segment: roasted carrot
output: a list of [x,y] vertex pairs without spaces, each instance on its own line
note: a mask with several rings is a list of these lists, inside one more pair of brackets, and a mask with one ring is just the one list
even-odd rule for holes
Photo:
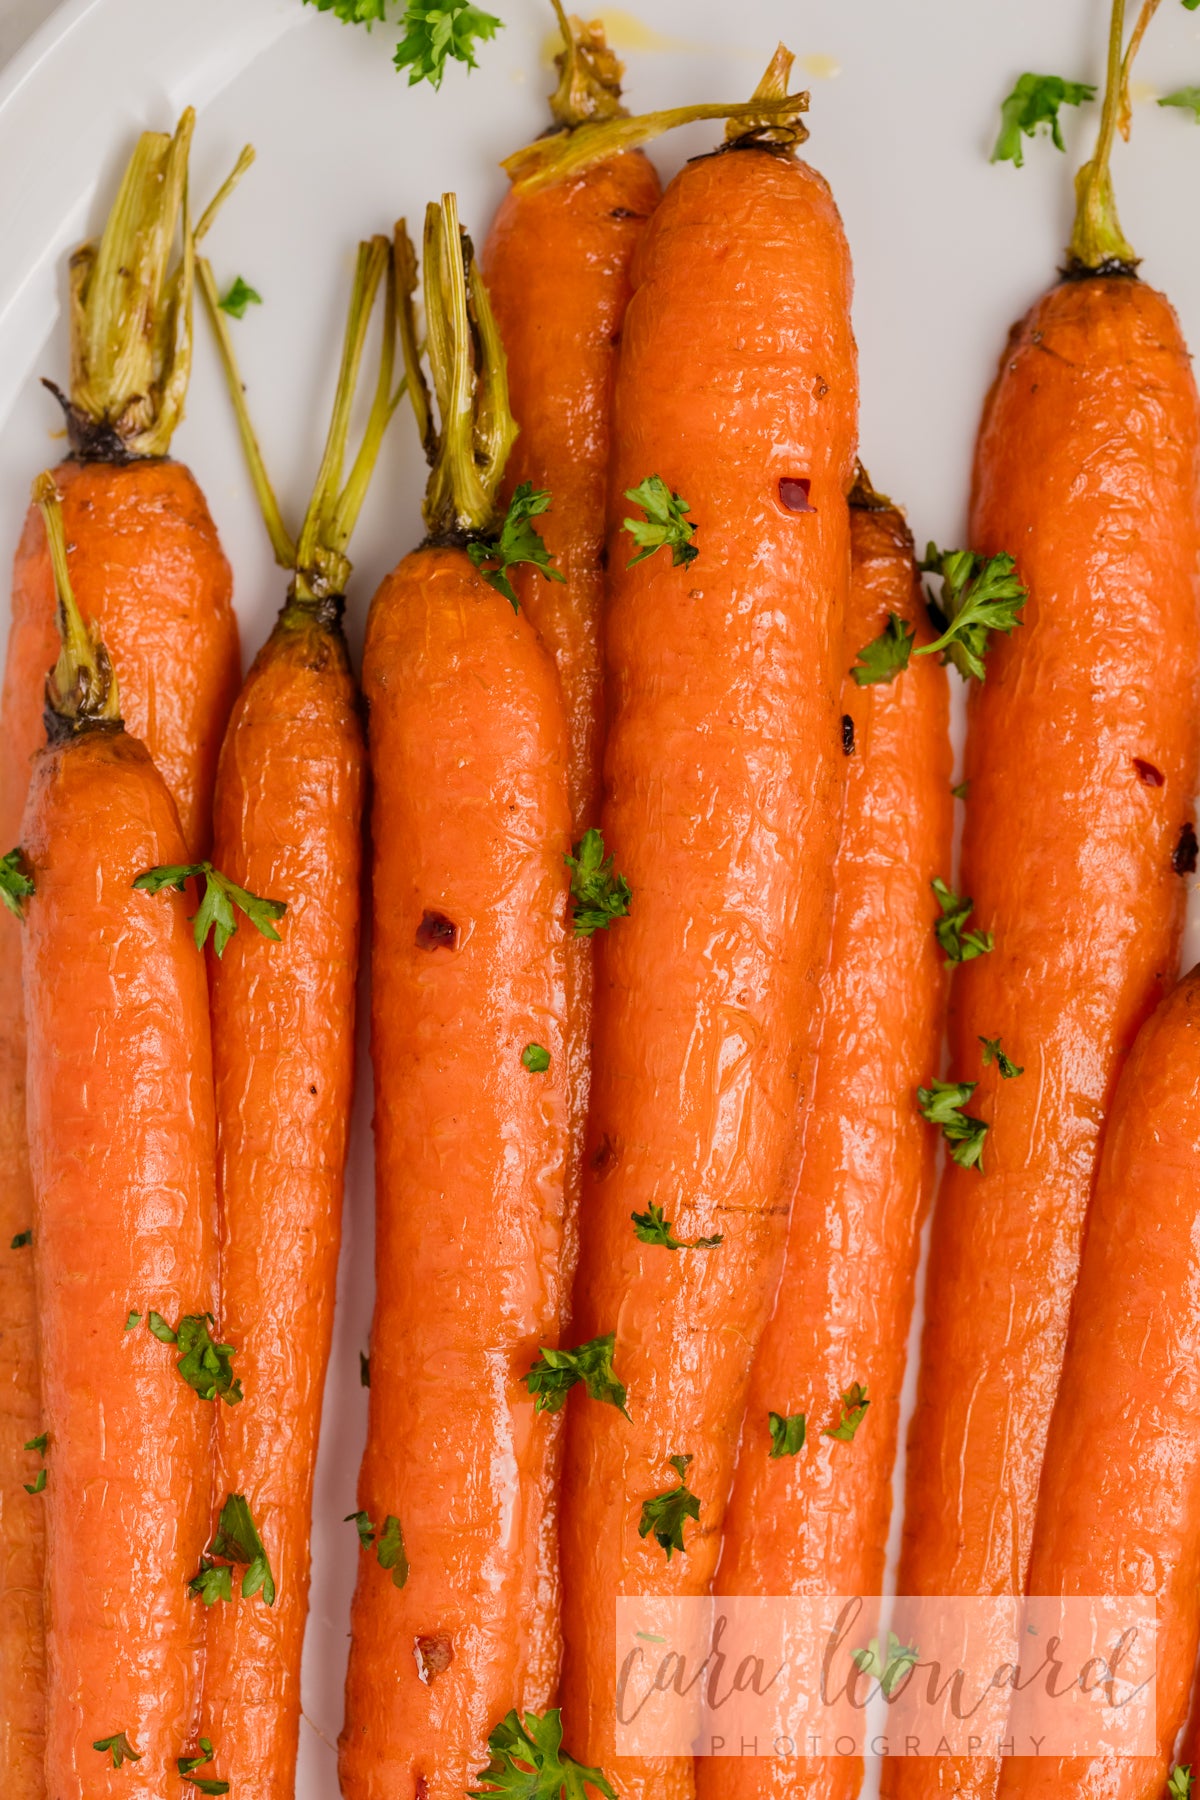
[[[851,724],[844,820],[835,874],[834,934],[829,969],[822,985],[816,1073],[793,1193],[787,1257],[775,1309],[755,1362],[715,1589],[725,1595],[880,1594],[882,1586],[901,1391],[922,1218],[933,1185],[933,1144],[917,1109],[915,1088],[936,1062],[943,1027],[944,965],[932,928],[938,911],[931,884],[949,867],[952,798],[946,675],[938,664],[910,658],[913,645],[931,640],[909,532],[898,510],[872,492],[864,477],[851,495],[852,578],[846,620],[844,667],[858,671],[842,687],[842,711]],[[814,1800],[853,1800],[863,1779],[861,1758],[833,1756],[817,1761],[699,1758],[695,1770],[700,1799],[804,1794]],[[844,1393],[857,1384],[868,1403],[850,1442],[832,1438]]]
[[[594,1068],[575,1334],[584,1339],[616,1331],[614,1367],[628,1391],[628,1413],[578,1400],[569,1418],[563,1508],[565,1742],[586,1763],[602,1765],[625,1800],[690,1793],[691,1762],[614,1758],[614,1605],[618,1594],[704,1594],[715,1567],[753,1354],[769,1315],[783,1257],[788,1207],[783,1178],[797,1119],[800,1064],[827,947],[841,776],[838,664],[850,565],[847,495],[853,473],[858,398],[847,248],[827,184],[791,154],[806,96],[779,110],[792,58],[781,49],[746,116],[731,122],[729,151],[690,163],[670,185],[636,255],[615,391],[608,640],[611,691],[603,839],[632,892],[631,910],[607,931],[598,967]],[[700,1508],[670,1560],[645,1508],[674,1485],[671,1458],[691,1457],[684,1484]],[[665,1217],[679,1238],[722,1237],[715,1248],[667,1249],[657,1230]],[[626,531],[631,496],[648,511]],[[664,341],[687,345],[686,356],[663,358]]]
[[[222,746],[215,799],[213,861],[222,873],[255,894],[282,897],[288,908],[277,943],[241,930],[212,967],[212,1017],[217,1117],[222,1321],[237,1346],[247,1401],[219,1415],[215,1508],[243,1496],[272,1571],[275,1599],[212,1604],[204,1686],[204,1734],[221,1747],[221,1774],[234,1792],[287,1800],[294,1788],[300,1712],[300,1665],[307,1605],[314,1465],[332,1326],[353,1076],[365,752],[357,692],[341,622],[350,567],[346,550],[393,401],[394,282],[387,238],[360,246],[329,441],[308,516],[295,542],[284,528],[249,424],[222,314],[210,304],[246,445],[278,559],[292,574],[287,600],[241,691]],[[344,488],[343,474],[350,415],[372,309],[386,272],[388,299],[378,388],[362,447]],[[216,299],[210,271],[201,263],[203,292]]]
[[[550,1436],[526,1377],[558,1343],[559,1267],[568,1125],[565,1045],[567,852],[570,844],[565,720],[554,666],[527,617],[509,602],[508,552],[546,558],[531,521],[548,497],[525,491],[515,496],[498,539],[494,498],[512,434],[496,326],[449,196],[426,220],[425,285],[429,355],[442,425],[424,511],[431,538],[385,579],[370,608],[364,663],[373,792],[372,1049],[376,1079],[377,1289],[371,1340],[368,1438],[357,1497],[362,1559],[354,1605],[340,1773],[347,1800],[458,1800],[487,1762],[488,1742],[512,1710],[547,1705],[542,1579],[551,1475]],[[409,385],[427,443],[435,443],[407,298],[401,314]]]
[[[1069,272],[1014,328],[984,410],[974,469],[970,542],[981,553],[1011,552],[1028,593],[1022,628],[996,643],[970,696],[966,766],[969,783],[960,882],[995,945],[955,973],[950,1040],[952,1077],[980,1082],[971,1109],[987,1127],[983,1171],[949,1162],[935,1213],[919,1394],[910,1436],[901,1593],[957,1595],[1022,1593],[1027,1578],[1038,1486],[1104,1117],[1133,1037],[1171,982],[1178,962],[1187,874],[1196,860],[1192,813],[1198,757],[1195,673],[1200,657],[1195,568],[1200,550],[1200,410],[1186,346],[1169,302],[1137,279],[1112,207],[1107,164],[1122,81],[1122,4],[1117,0],[1100,151],[1083,173]],[[998,1765],[912,1758],[885,1765],[885,1792],[896,1800],[942,1792],[992,1794]],[[998,1039],[1022,1076],[983,1066],[980,1039]]]
[[[228,568],[202,495],[188,470],[165,456],[181,413],[190,363],[191,251],[188,241],[174,271],[169,262],[184,186],[193,115],[188,111],[173,138],[149,132],[139,140],[99,246],[86,245],[72,258],[71,393],[66,403],[73,455],[55,470],[80,605],[101,630],[117,669],[131,730],[146,743],[177,804],[190,854],[207,850],[212,787],[221,733],[238,684],[239,655]],[[0,1543],[0,1776],[14,1800],[36,1800],[41,1793],[41,1511],[24,1492],[31,1464],[24,1443],[36,1432],[37,1376],[33,1312],[33,1254],[29,1246],[8,1247],[33,1221],[26,1143],[19,930],[10,916],[0,917]],[[42,680],[56,653],[54,579],[40,512],[31,508],[14,562],[11,621],[0,711],[0,848],[7,852],[18,837],[33,757],[42,741]]]
[[1058,1396],[1049,1428],[1029,1564],[1029,1592],[1038,1595],[1118,1595],[1133,1589],[1157,1600],[1156,1677],[1157,1757],[1009,1757],[1002,1765],[998,1793],[1012,1800],[1069,1793],[1083,1800],[1156,1800],[1163,1794],[1174,1740],[1184,1718],[1200,1632],[1200,1416],[1193,1396],[1200,1357],[1200,1317],[1188,1302],[1200,1277],[1196,1226],[1200,1200],[1200,973],[1187,976],[1144,1025],[1126,1062],[1107,1118]]
[[180,895],[155,901],[132,886],[146,866],[182,860],[185,850],[174,802],[143,745],[123,731],[108,656],[82,623],[71,589],[65,538],[52,474],[38,478],[63,620],[63,647],[47,686],[48,744],[36,757],[20,843],[34,891],[26,903],[23,967],[28,1021],[28,1110],[42,1366],[41,1448],[47,1543],[46,1790],[63,1800],[125,1792],[133,1778],[147,1794],[181,1797],[187,1791],[175,1762],[188,1754],[199,1715],[204,1620],[187,1587],[196,1571],[207,1528],[214,1404],[237,1395],[228,1352],[209,1340],[216,1279],[215,1158],[207,984]]

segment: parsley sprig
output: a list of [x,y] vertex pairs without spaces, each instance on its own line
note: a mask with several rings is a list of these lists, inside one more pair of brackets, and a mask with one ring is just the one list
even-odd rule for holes
[[262,296],[239,275],[233,282],[227,292],[217,303],[221,311],[237,319],[243,318],[249,305],[262,305]]
[[393,1584],[400,1590],[406,1585],[410,1571],[400,1521],[396,1515],[388,1514],[377,1531],[365,1509],[346,1516],[346,1522],[354,1521],[362,1549],[369,1550],[374,1548],[380,1567],[390,1572]]
[[670,1562],[674,1550],[686,1552],[683,1536],[684,1523],[688,1519],[699,1521],[701,1501],[687,1486],[685,1478],[693,1456],[689,1454],[672,1456],[667,1459],[680,1478],[676,1486],[644,1502],[639,1525],[639,1536],[644,1539],[652,1533]]
[[945,954],[947,963],[963,963],[994,950],[994,936],[991,932],[964,929],[974,907],[973,898],[956,895],[939,877],[931,882],[942,915],[935,921],[934,929],[937,942]]
[[864,1419],[870,1403],[865,1386],[854,1382],[841,1396],[841,1415],[837,1424],[824,1430],[823,1435],[839,1441],[851,1442]]
[[802,1413],[783,1416],[771,1410],[768,1414],[768,1424],[771,1441],[770,1457],[774,1459],[795,1456],[804,1445],[806,1436],[806,1416]]
[[1193,1785],[1193,1779],[1190,1765],[1177,1765],[1172,1771],[1167,1783],[1166,1792],[1170,1800],[1189,1800]]
[[125,1760],[140,1760],[142,1753],[136,1751],[130,1742],[127,1733],[123,1731],[104,1739],[92,1741],[92,1749],[111,1756],[111,1764],[114,1769],[120,1769]]
[[0,902],[20,921],[24,915],[24,901],[35,892],[34,883],[27,871],[28,866],[22,850],[18,846],[0,858]]
[[901,616],[889,610],[884,630],[857,652],[856,665],[850,672],[858,686],[892,682],[900,672],[907,668],[915,640],[915,628],[906,623]]
[[1047,127],[1058,151],[1065,149],[1058,115],[1063,105],[1077,106],[1094,100],[1096,91],[1093,85],[1067,81],[1060,77],[1027,72],[1020,76],[1013,90],[1003,101],[1001,109],[1001,130],[991,157],[992,162],[1011,161],[1018,169],[1024,162],[1022,136],[1033,139],[1040,127]]
[[198,1741],[200,1746],[199,1753],[175,1759],[180,1776],[206,1795],[219,1796],[229,1792],[230,1782],[213,1777],[198,1776],[193,1772],[212,1760],[215,1753],[212,1741],[202,1735]]
[[570,891],[573,903],[572,912],[575,937],[589,937],[600,929],[608,929],[614,920],[629,915],[633,892],[623,876],[613,872],[614,855],[605,856],[604,840],[599,830],[591,827],[564,859],[571,872]]
[[1021,623],[1020,613],[1027,599],[1027,591],[1015,575],[1015,560],[1005,552],[987,559],[969,550],[942,551],[931,541],[919,569],[940,577],[942,585],[940,612],[947,626],[935,642],[919,647],[914,653],[919,656],[942,653],[943,660],[951,662],[964,678],[985,679],[984,659],[992,630],[1008,635]]
[[[440,88],[449,59],[460,61],[470,69],[477,68],[474,51],[477,42],[490,40],[503,22],[464,0],[450,0],[443,4],[425,4],[418,0],[410,0],[401,19],[405,31],[393,58],[398,69],[408,69],[409,86],[428,80],[435,89]],[[307,0],[322,12],[333,12],[342,22],[371,26],[386,20],[390,0]]]
[[985,1068],[995,1063],[1002,1078],[1006,1080],[1018,1077],[1024,1073],[1024,1067],[1015,1065],[1002,1049],[1000,1038],[990,1039],[981,1035],[977,1038],[983,1049],[982,1058]]
[[562,583],[566,580],[564,574],[552,564],[554,560],[532,520],[548,511],[552,502],[549,491],[534,491],[531,482],[523,482],[515,490],[498,536],[492,540],[478,540],[467,544],[467,554],[484,579],[510,603],[515,611],[519,611],[519,601],[506,572],[509,568],[521,564],[534,565],[546,579]]
[[624,497],[644,510],[645,519],[625,518],[622,528],[630,534],[638,548],[627,564],[630,568],[665,546],[670,548],[672,567],[687,566],[700,554],[694,540],[697,526],[686,518],[691,506],[679,494],[671,491],[659,475],[655,474],[648,477],[635,487],[625,491]]
[[523,1379],[530,1394],[535,1397],[535,1412],[556,1412],[561,1409],[570,1390],[581,1381],[589,1398],[612,1405],[629,1418],[626,1406],[626,1389],[616,1376],[613,1367],[615,1333],[609,1333],[582,1344],[572,1351],[541,1346],[534,1364]]
[[244,1495],[229,1494],[219,1516],[217,1529],[205,1555],[201,1559],[200,1570],[189,1584],[189,1591],[198,1594],[208,1606],[217,1600],[232,1601],[232,1565],[244,1568],[241,1580],[241,1598],[250,1599],[260,1592],[266,1605],[274,1606],[276,1587],[264,1546]]
[[1200,87],[1188,86],[1170,93],[1158,99],[1157,104],[1161,107],[1169,107],[1191,112],[1195,121],[1200,123]]
[[861,1672],[878,1678],[881,1691],[889,1699],[901,1679],[919,1660],[920,1652],[916,1647],[903,1645],[894,1632],[888,1632],[886,1657],[881,1656],[878,1637],[873,1637],[866,1648],[853,1652],[852,1660]]
[[697,1237],[691,1240],[680,1240],[674,1236],[672,1223],[665,1219],[663,1206],[651,1203],[647,1212],[631,1214],[635,1235],[639,1241],[675,1251],[688,1248],[709,1249],[721,1245],[724,1240],[723,1234]]
[[562,1749],[561,1713],[556,1707],[542,1715],[527,1711],[522,1720],[514,1708],[490,1733],[487,1746],[492,1758],[476,1778],[482,1785],[468,1791],[468,1800],[491,1800],[495,1796],[504,1796],[506,1800],[586,1800],[588,1787],[609,1800],[617,1800],[616,1793],[601,1770],[581,1765]]
[[214,1401],[218,1396],[231,1406],[243,1400],[241,1381],[233,1375],[232,1360],[236,1353],[234,1345],[214,1342],[210,1328],[216,1321],[210,1313],[182,1316],[174,1330],[160,1313],[150,1309],[147,1315],[147,1327],[160,1342],[178,1347],[181,1352],[177,1367],[181,1376],[203,1400]]
[[287,912],[286,902],[254,895],[219,872],[207,861],[184,865],[163,865],[144,871],[131,883],[135,889],[156,894],[169,887],[184,891],[188,880],[194,877],[204,877],[205,889],[200,906],[193,920],[193,935],[197,948],[202,950],[211,929],[215,952],[220,959],[228,942],[237,930],[236,910],[241,911],[264,937],[276,942],[281,940],[273,924]]
[[978,1084],[974,1082],[945,1082],[934,1079],[929,1087],[919,1087],[917,1091],[918,1105],[923,1117],[930,1123],[940,1128],[944,1138],[949,1145],[952,1159],[963,1168],[977,1168],[982,1174],[984,1140],[989,1129],[988,1123],[962,1112]]

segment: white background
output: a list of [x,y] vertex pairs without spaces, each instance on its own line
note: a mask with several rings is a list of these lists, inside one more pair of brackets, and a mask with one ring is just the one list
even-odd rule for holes
[[[408,89],[389,63],[394,34],[351,30],[290,0],[68,0],[42,34],[16,49],[51,8],[50,0],[0,0],[0,63],[17,52],[0,85],[0,554],[15,544],[31,476],[61,453],[54,405],[36,383],[43,372],[65,381],[64,251],[101,221],[136,130],[169,127],[187,100],[199,105],[194,192],[203,200],[249,137],[260,157],[208,244],[222,283],[241,273],[264,297],[233,329],[271,470],[291,519],[304,507],[325,429],[354,242],[454,187],[465,220],[481,238],[505,185],[496,160],[543,129],[549,7],[541,0],[494,0],[508,25],[470,77],[454,66],[441,92]],[[845,217],[858,271],[855,321],[862,358],[862,453],[876,484],[906,504],[918,541],[961,542],[971,446],[979,405],[1012,321],[1052,278],[1070,227],[1071,172],[1090,146],[1096,109],[1066,116],[1067,158],[1039,140],[1022,171],[988,164],[1001,99],[1022,69],[1100,80],[1108,0],[654,0],[633,0],[652,42],[628,51],[627,96],[634,110],[747,94],[781,33],[802,58],[802,78],[813,90],[808,156],[829,176]],[[315,1581],[306,1666],[301,1795],[330,1796],[356,1536],[347,1525],[366,1415],[357,1354],[366,1345],[371,1297],[369,1077],[364,1063],[348,1202],[336,1348],[318,1478]],[[1200,82],[1200,18],[1165,0],[1140,66],[1133,145],[1117,149],[1115,171],[1124,228],[1145,259],[1142,273],[1173,296],[1191,342],[1200,342],[1200,129],[1184,114],[1155,107],[1156,94]],[[174,445],[202,481],[233,564],[246,653],[260,643],[283,594],[254,508],[203,325],[189,416]],[[423,469],[409,418],[398,416],[358,535],[350,628],[355,642],[374,583],[418,537]],[[713,142],[712,128],[696,127],[653,150],[665,174]]]

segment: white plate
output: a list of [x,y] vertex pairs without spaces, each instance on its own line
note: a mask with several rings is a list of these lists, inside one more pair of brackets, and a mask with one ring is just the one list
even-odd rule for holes
[[[65,378],[64,254],[102,219],[136,130],[169,127],[188,100],[201,111],[193,168],[198,197],[213,188],[247,137],[260,156],[208,245],[221,280],[244,274],[265,300],[233,328],[269,463],[290,517],[303,509],[324,433],[354,242],[453,187],[465,220],[481,239],[505,185],[496,160],[543,129],[549,7],[541,0],[494,0],[508,24],[470,77],[454,66],[441,92],[408,88],[389,61],[394,34],[352,30],[291,0],[68,0],[6,71],[0,96],[0,545],[15,546],[32,474],[59,455],[56,408],[36,378]],[[1069,227],[1070,177],[1095,120],[1067,117],[1068,159],[1037,142],[1023,171],[988,165],[999,100],[1023,68],[1099,80],[1108,0],[841,0],[634,0],[647,33],[631,48],[629,15],[610,14],[629,61],[628,98],[640,109],[747,93],[780,34],[803,56],[813,91],[811,158],[830,177],[849,229],[859,278],[855,318],[862,358],[863,454],[877,484],[906,503],[918,539],[961,542],[971,446],[979,405],[1010,323],[1051,278]],[[372,1293],[369,1068],[363,1057],[333,1362],[318,1473],[312,1606],[305,1665],[300,1800],[326,1800],[336,1793],[334,1759],[357,1540],[341,1520],[352,1508],[366,1412],[357,1354],[366,1345]],[[1173,295],[1191,342],[1200,343],[1200,234],[1194,229],[1200,129],[1151,103],[1156,93],[1200,81],[1200,16],[1164,7],[1142,57],[1134,143],[1116,154],[1124,226],[1145,257],[1144,274]],[[245,652],[262,642],[281,596],[202,324],[189,416],[174,445],[202,481],[233,564]],[[390,437],[357,537],[352,639],[376,581],[418,537],[423,465],[405,415]],[[655,147],[665,174],[712,141],[702,126]],[[1200,949],[1194,908],[1189,961]]]

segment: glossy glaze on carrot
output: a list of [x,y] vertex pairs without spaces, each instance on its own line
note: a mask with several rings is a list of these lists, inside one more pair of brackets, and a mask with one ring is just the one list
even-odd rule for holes
[[254,663],[230,721],[217,774],[213,860],[236,884],[287,903],[276,944],[244,924],[211,967],[220,1205],[222,1325],[235,1344],[247,1399],[219,1415],[215,1500],[244,1493],[271,1563],[277,1598],[215,1605],[209,1610],[205,1692],[206,1732],[221,1745],[220,1773],[235,1792],[287,1800],[294,1788],[300,1709],[300,1666],[308,1593],[313,1479],[324,1384],[332,1333],[344,1171],[353,1081],[362,817],[365,758],[356,687],[340,624],[341,601],[303,603],[291,600]]
[[[198,1726],[204,1627],[201,1604],[187,1590],[208,1537],[213,1408],[177,1372],[178,1352],[146,1329],[150,1308],[169,1321],[214,1309],[216,1278],[214,1133],[206,977],[190,931],[186,896],[137,893],[131,882],[148,867],[187,860],[173,801],[143,746],[121,731],[100,727],[49,745],[36,760],[22,837],[35,885],[24,924],[24,975],[29,1025],[28,1084],[46,1469],[47,1586],[46,1788],[60,1800],[125,1795],[133,1777],[140,1794],[179,1800],[190,1791],[176,1769]],[[93,1744],[122,1731],[142,1760],[119,1771]]]
[[[363,671],[373,782],[372,1050],[376,1080],[377,1294],[371,1341],[370,1417],[358,1502],[377,1528],[390,1513],[400,1520],[410,1571],[404,1588],[364,1550],[354,1604],[340,1775],[347,1800],[457,1800],[487,1761],[486,1736],[513,1706],[545,1707],[551,1696],[528,1675],[548,1597],[539,1591],[550,1484],[550,1435],[523,1381],[542,1343],[556,1343],[567,1122],[565,1039],[568,814],[565,727],[555,669],[529,622],[474,571],[460,547],[418,550],[384,581],[371,607]],[[520,1059],[531,1042],[550,1052],[549,1070],[530,1074]]]
[[[693,162],[672,182],[638,250],[617,378],[610,510],[609,727],[603,836],[633,891],[631,913],[610,928],[599,952],[593,1081],[575,1329],[581,1339],[616,1330],[615,1368],[628,1387],[632,1422],[596,1403],[571,1399],[563,1513],[565,1742],[582,1762],[602,1765],[626,1800],[688,1794],[691,1766],[614,1757],[614,1603],[618,1593],[704,1593],[715,1567],[752,1357],[770,1312],[783,1258],[788,1206],[783,1181],[797,1116],[801,1059],[826,953],[840,795],[839,665],[850,560],[846,495],[853,470],[858,399],[848,256],[837,212],[822,177],[789,156],[751,147]],[[654,473],[688,500],[700,556],[677,570],[664,551],[631,569],[624,492]],[[687,1485],[702,1498],[701,1518],[674,1559],[637,1532],[644,1502],[665,1488],[672,1454],[693,1455]],[[717,1250],[675,1252],[637,1240],[630,1215],[660,1203],[680,1236],[724,1233]],[[789,510],[790,483],[809,483],[809,510]],[[667,338],[687,354],[663,356]]]
[[[943,1027],[944,967],[932,928],[938,908],[929,884],[950,865],[952,801],[946,671],[929,659],[915,659],[888,685],[844,684],[841,704],[853,723],[853,752],[846,761],[847,793],[835,878],[834,928],[829,970],[822,985],[816,1072],[794,1187],[786,1263],[774,1311],[755,1360],[716,1585],[718,1595],[879,1594],[882,1589],[900,1405],[922,1217],[932,1191],[935,1146],[917,1107],[915,1089],[937,1065]],[[925,642],[932,639],[907,525],[890,504],[851,505],[852,576],[845,637],[844,667],[897,615]],[[861,1758],[698,1758],[695,1775],[699,1800],[766,1800],[802,1792],[813,1800],[854,1800],[863,1777]],[[850,1443],[823,1435],[841,1417],[840,1395],[857,1382],[867,1390],[869,1408]],[[795,1456],[772,1457],[768,1414],[806,1416],[806,1442]]]
[[[981,553],[1011,552],[1029,595],[1021,628],[989,649],[986,681],[971,691],[966,761],[969,789],[959,889],[975,898],[974,924],[995,934],[995,949],[955,972],[949,1062],[954,1079],[980,1079],[971,1110],[989,1123],[982,1173],[948,1164],[935,1215],[919,1395],[911,1430],[900,1592],[996,1595],[1024,1590],[1041,1468],[1104,1117],[1133,1037],[1174,979],[1182,928],[1198,757],[1197,670],[1200,666],[1200,412],[1189,359],[1173,309],[1160,293],[1126,274],[1065,281],[1039,300],[1013,332],[985,410],[976,456],[970,542]],[[891,1760],[884,1791],[898,1800],[935,1793],[991,1794],[996,1764]],[[981,1066],[979,1036],[997,1037],[1025,1074],[1007,1082]]]

